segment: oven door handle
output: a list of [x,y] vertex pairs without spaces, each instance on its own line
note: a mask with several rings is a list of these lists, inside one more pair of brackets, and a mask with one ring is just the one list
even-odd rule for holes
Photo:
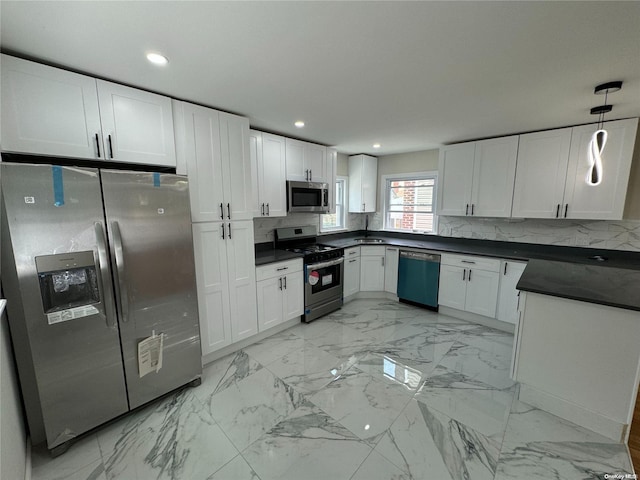
[[314,270],[322,268],[324,268],[341,264],[344,262],[344,257],[342,257],[324,262],[315,263],[307,265],[307,269],[310,270]]

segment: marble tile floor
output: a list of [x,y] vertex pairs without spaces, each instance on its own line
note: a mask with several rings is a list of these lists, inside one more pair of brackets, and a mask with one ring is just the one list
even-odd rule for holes
[[368,480],[415,479],[424,480],[603,479],[605,475],[633,473],[626,447],[518,401],[517,386],[509,377],[513,335],[387,300],[355,300],[334,313],[309,324],[300,324],[204,367],[203,385],[174,393],[86,436],[61,456],[51,460],[46,452],[36,448],[32,454],[32,480],[68,479],[73,480],[252,480],[290,479],[295,480]]

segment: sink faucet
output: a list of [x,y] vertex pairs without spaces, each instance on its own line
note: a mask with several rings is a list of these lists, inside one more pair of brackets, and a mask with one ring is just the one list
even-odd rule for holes
[[366,214],[365,217],[365,238],[368,237],[368,231],[369,221],[368,214]]

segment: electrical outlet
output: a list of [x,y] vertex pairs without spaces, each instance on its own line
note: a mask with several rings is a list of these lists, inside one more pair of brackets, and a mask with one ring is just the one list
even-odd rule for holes
[[588,246],[589,244],[589,236],[586,234],[581,233],[577,233],[575,238],[575,242],[576,246]]

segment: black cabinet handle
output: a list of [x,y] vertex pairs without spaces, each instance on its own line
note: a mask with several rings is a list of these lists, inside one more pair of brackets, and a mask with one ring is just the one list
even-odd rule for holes
[[264,216],[265,214],[265,205],[266,204],[262,203],[261,208],[261,215]]
[[283,277],[284,279],[284,288],[286,291],[287,287],[287,277]]
[[97,132],[95,135],[96,144],[97,148],[97,157],[99,158],[101,157],[101,153],[99,141],[99,136]]
[[567,218],[568,206],[568,202],[565,206],[564,217],[565,218]]
[[281,271],[288,270],[288,267],[280,267],[282,268],[277,268],[277,271]]
[[504,275],[508,274],[507,273],[507,266],[508,262],[505,262],[504,267]]
[[108,142],[110,154],[110,158],[114,158],[112,142],[112,136],[110,135],[108,135]]
[[470,204],[466,204],[465,215],[468,215],[469,205]]
[[312,171],[310,168],[309,173],[309,181],[312,181]]
[[231,231],[231,223],[228,223],[228,238],[230,239],[232,238]]
[[559,216],[559,214],[560,204],[557,204],[556,213],[555,219],[556,218],[560,217]]
[[220,218],[223,219],[224,219],[224,214],[223,205],[224,204],[220,203]]
[[225,226],[223,222],[222,227],[222,239],[225,239]]
[[230,210],[230,203],[227,203],[227,213],[228,211],[227,215],[228,219],[231,219]]
[[349,264],[350,263],[356,262],[356,259],[351,259],[353,260],[349,260]]
[[469,281],[471,281],[471,275],[472,271],[473,270],[469,269],[468,278]]
[[279,289],[281,290],[283,289],[282,282],[282,278],[279,278]]
[[473,217],[474,213],[474,204],[471,204],[471,214]]
[[466,279],[466,269],[463,269],[463,281],[467,280]]
[[267,203],[266,206],[266,215],[269,216],[270,216],[270,210],[269,203]]

